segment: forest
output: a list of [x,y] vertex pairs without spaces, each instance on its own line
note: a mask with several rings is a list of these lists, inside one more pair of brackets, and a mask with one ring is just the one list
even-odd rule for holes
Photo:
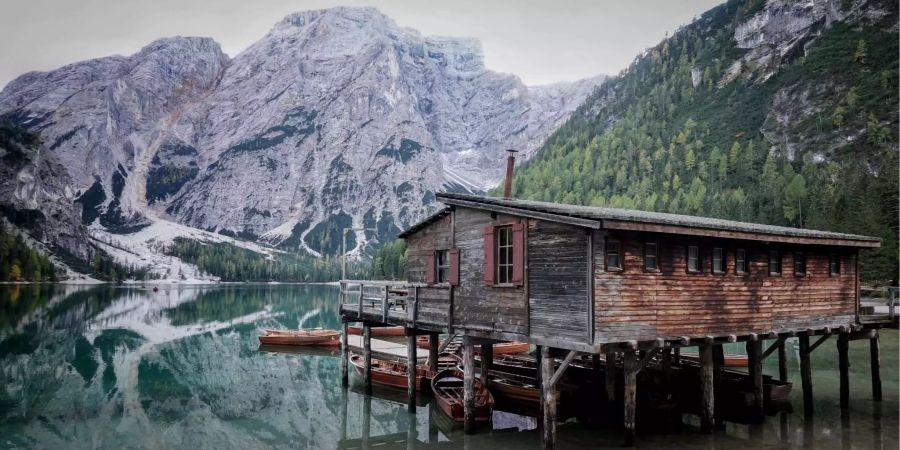
[[[748,72],[727,83],[722,82],[733,61],[746,52],[735,47],[734,26],[759,9],[763,2],[734,0],[712,10],[635,59],[625,71],[603,84],[515,175],[513,196],[525,199],[679,213],[762,223],[863,234],[882,238],[882,249],[861,254],[861,276],[865,282],[880,284],[895,280],[898,263],[898,33],[888,25],[897,22],[897,4],[884,4],[892,13],[878,24],[858,28],[836,22],[804,54],[781,62],[773,73]],[[780,115],[792,117],[784,124],[772,118]]]
[[19,282],[23,281],[36,282],[57,281],[58,270],[47,257],[30,248],[19,235],[6,230],[0,220],[0,281],[8,281]]

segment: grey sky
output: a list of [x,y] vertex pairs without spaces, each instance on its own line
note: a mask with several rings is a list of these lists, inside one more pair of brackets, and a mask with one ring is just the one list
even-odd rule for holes
[[0,7],[0,86],[26,71],[53,69],[72,62],[114,54],[129,55],[159,37],[176,35],[213,37],[231,57],[260,38],[281,18],[291,12],[342,5],[374,5],[401,25],[417,29],[426,35],[467,36],[479,38],[483,44],[487,66],[494,70],[516,74],[530,85],[577,79],[602,73],[615,74],[627,65],[639,51],[658,42],[666,35],[723,0],[665,0],[617,1],[563,0],[549,1],[527,0],[446,0],[442,1],[410,0],[153,0],[11,0]]

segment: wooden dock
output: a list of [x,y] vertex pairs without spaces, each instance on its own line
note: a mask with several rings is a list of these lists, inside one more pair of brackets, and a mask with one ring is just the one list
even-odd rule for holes
[[[408,349],[406,344],[377,339],[371,339],[371,350],[373,358],[382,359],[397,360],[399,359],[406,360]],[[361,354],[364,352],[363,341],[363,336],[359,335],[351,335],[347,336],[349,349],[355,353]],[[423,363],[428,357],[428,350],[424,349],[416,348],[416,359]]]

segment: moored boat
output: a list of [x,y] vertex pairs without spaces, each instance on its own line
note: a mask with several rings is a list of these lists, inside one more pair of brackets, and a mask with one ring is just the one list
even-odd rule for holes
[[[407,364],[403,362],[383,360],[374,358],[372,360],[372,382],[383,385],[388,386],[405,389],[408,387],[408,383]],[[363,355],[351,354],[350,359],[350,363],[354,366],[354,371],[358,376],[363,377],[365,373]],[[415,387],[418,392],[421,388],[422,379],[428,379],[431,374],[425,367],[417,367],[417,371],[415,379]]]
[[[724,354],[724,366],[729,367],[748,367],[748,356],[741,354]],[[699,363],[699,353],[683,352],[680,355],[681,358],[689,361]]]
[[[405,328],[402,326],[393,326],[389,327],[371,327],[371,337],[380,337],[405,336]],[[352,335],[363,335],[363,327],[359,326],[348,326],[348,333]]]
[[335,330],[320,329],[310,330],[271,330],[267,330],[265,335],[259,336],[259,340],[261,344],[270,345],[294,345],[325,346],[333,346],[340,345],[340,332]]
[[[442,411],[456,422],[462,422],[464,418],[464,373],[458,369],[453,368],[442,371],[435,375],[431,383],[433,392],[437,402]],[[474,381],[475,401],[475,422],[490,422],[494,403],[493,397],[486,387],[476,377]]]

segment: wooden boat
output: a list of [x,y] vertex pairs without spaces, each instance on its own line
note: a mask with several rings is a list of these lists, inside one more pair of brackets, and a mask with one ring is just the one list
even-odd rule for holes
[[[380,337],[405,336],[405,328],[402,326],[395,326],[391,327],[371,327],[371,337]],[[359,326],[348,326],[348,332],[352,335],[363,335],[363,327]]]
[[299,345],[322,346],[335,346],[340,345],[340,332],[335,330],[319,329],[313,330],[267,330],[265,335],[259,336],[259,340],[261,344],[270,345]]
[[[431,384],[434,395],[438,405],[445,414],[457,422],[464,421],[464,401],[463,380],[464,374],[458,369],[454,368],[442,371],[436,374]],[[492,411],[494,403],[493,397],[486,387],[476,377],[474,381],[475,399],[475,422],[486,422],[491,420]]]
[[489,375],[489,383],[490,389],[500,397],[523,402],[538,404],[540,399],[541,393],[540,387],[536,379],[532,377],[492,371]]
[[764,397],[766,403],[783,402],[788,402],[790,394],[791,393],[793,384],[787,381],[784,381],[769,377],[764,377],[763,383],[764,389]]
[[[372,358],[372,382],[382,385],[404,389],[408,388],[408,383],[407,364],[399,361],[391,361]],[[365,372],[364,365],[364,359],[362,355],[355,354],[351,354],[350,358],[350,362],[354,368],[354,372],[360,377],[364,377]],[[431,375],[427,369],[423,367],[417,367],[417,372],[415,380],[417,392],[421,389],[421,384],[423,379],[427,379]]]
[[[740,354],[724,354],[724,367],[748,367],[748,356]],[[680,357],[688,361],[699,363],[699,354],[690,352],[681,352]]]

